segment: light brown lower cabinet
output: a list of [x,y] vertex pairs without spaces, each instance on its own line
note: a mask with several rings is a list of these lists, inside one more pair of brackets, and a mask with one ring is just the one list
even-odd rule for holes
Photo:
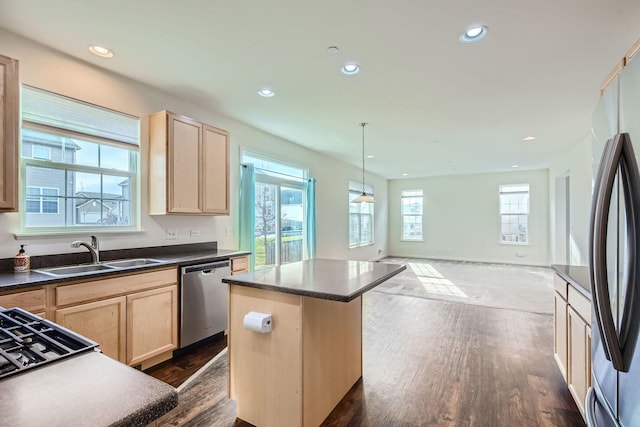
[[178,347],[178,305],[177,268],[172,268],[142,273],[101,279],[58,286],[55,290],[56,294],[55,321],[61,325],[79,333],[99,343],[99,348],[108,356],[132,366],[140,365],[144,369],[172,357],[172,351]]
[[178,338],[177,312],[178,302],[178,295],[177,284],[166,287],[140,292],[127,296],[126,301],[127,327],[127,364],[136,365],[154,357],[177,348]]
[[584,404],[587,392],[591,384],[591,326],[569,305],[567,320],[568,329],[569,355],[569,363],[567,375],[567,381],[569,389],[574,398],[579,409],[584,417]]
[[59,324],[99,343],[100,350],[106,355],[125,364],[126,362],[126,303],[128,299],[124,296],[109,298],[98,301],[76,305],[71,307],[56,310],[56,322]]
[[37,289],[33,289],[20,291],[13,291],[0,295],[0,307],[9,308],[18,307],[44,318],[46,317],[46,296],[45,291],[42,287]]
[[555,304],[554,313],[554,358],[583,417],[585,417],[584,404],[587,391],[591,385],[591,301],[572,285],[555,274],[554,279],[555,292],[554,297]]

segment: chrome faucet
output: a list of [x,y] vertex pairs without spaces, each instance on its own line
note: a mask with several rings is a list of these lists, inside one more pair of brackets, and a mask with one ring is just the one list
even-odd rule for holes
[[92,263],[99,263],[99,244],[98,240],[96,236],[92,235],[90,244],[86,242],[78,240],[71,243],[71,246],[75,248],[82,246],[86,247],[90,251],[92,258]]

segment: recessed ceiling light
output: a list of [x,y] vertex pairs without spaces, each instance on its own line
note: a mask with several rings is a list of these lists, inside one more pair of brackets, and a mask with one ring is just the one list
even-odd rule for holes
[[534,136],[528,136],[523,138],[523,141],[531,141],[536,139],[536,137]]
[[257,92],[260,96],[265,97],[272,97],[276,94],[275,93],[272,89],[268,88],[262,88]]
[[90,45],[89,47],[89,51],[95,55],[101,57],[106,58],[110,58],[114,56],[114,53],[108,48],[96,45]]
[[331,54],[334,54],[338,52],[339,50],[340,49],[336,46],[331,46],[327,48],[327,52]]
[[358,64],[354,63],[348,63],[344,65],[343,65],[341,69],[341,72],[346,75],[352,75],[357,74],[360,70],[360,68]]
[[481,25],[473,25],[466,30],[460,37],[461,42],[473,42],[482,39],[486,35],[488,31],[488,27]]
[[510,167],[514,168],[519,168],[519,165],[515,164]]
[[376,157],[373,155],[367,155],[368,160],[369,159],[372,159]]
[[402,176],[408,176],[408,173],[402,173]]

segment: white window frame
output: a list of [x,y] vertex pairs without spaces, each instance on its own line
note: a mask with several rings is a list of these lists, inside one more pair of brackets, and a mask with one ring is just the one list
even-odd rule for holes
[[[127,150],[129,159],[128,170],[113,169],[108,167],[91,166],[66,162],[64,158],[59,161],[38,158],[26,156],[20,158],[20,192],[21,198],[20,231],[17,235],[36,235],[43,232],[50,233],[83,231],[117,232],[138,231],[140,221],[139,200],[140,158],[139,145],[140,141],[139,118],[133,116],[29,86],[23,85],[22,127],[49,135],[98,144],[102,147],[110,146]],[[69,215],[75,215],[76,211],[67,212],[67,201],[76,198],[76,194],[61,195],[58,187],[58,215],[65,215],[65,225],[29,225],[26,205],[27,171],[30,167],[50,170],[64,173],[66,186],[66,177],[68,172],[89,173],[99,175],[101,181],[106,177],[120,177],[128,182],[129,198],[120,201],[129,207],[127,223],[114,225],[101,222],[93,224],[77,223],[73,220],[69,221]],[[63,113],[72,110],[79,118],[71,116],[72,120],[65,122]],[[102,188],[100,199],[112,200]],[[35,182],[28,187],[41,187]],[[61,201],[65,211],[60,213]],[[116,128],[111,128],[109,123],[115,123]],[[34,147],[43,145],[35,143]]]
[[[349,249],[354,248],[371,245],[375,244],[375,205],[371,203],[351,203],[352,200],[361,195],[363,186],[361,182],[355,181],[349,181],[349,218],[348,222],[349,226]],[[351,219],[352,215],[357,216],[358,220],[358,241],[353,243],[351,239],[352,233],[352,223]],[[370,216],[371,232],[371,240],[363,240],[363,225]],[[366,194],[374,197],[374,191],[373,186],[365,183],[365,190]],[[352,209],[357,207],[358,212],[352,212]],[[366,206],[367,212],[363,211]]]
[[[420,242],[424,241],[424,232],[423,234],[424,226],[423,222],[424,206],[424,195],[422,189],[410,189],[406,190],[401,190],[401,201],[400,205],[401,213],[401,241],[412,242]],[[405,237],[405,218],[419,218],[420,230],[420,236],[413,238]],[[420,198],[420,213],[404,213],[404,199],[417,199]],[[410,224],[415,224],[419,222],[413,220]]]
[[[499,202],[500,232],[499,243],[511,245],[530,245],[530,195],[531,189],[529,183],[518,183],[516,184],[503,184],[499,185]],[[505,216],[516,216],[525,218],[526,226],[524,232],[524,240],[517,236],[512,240],[507,239],[503,229],[504,219]],[[526,194],[526,205],[521,207],[509,205],[508,209],[504,209],[505,205],[503,198],[515,194]],[[514,224],[521,224],[520,219]]]

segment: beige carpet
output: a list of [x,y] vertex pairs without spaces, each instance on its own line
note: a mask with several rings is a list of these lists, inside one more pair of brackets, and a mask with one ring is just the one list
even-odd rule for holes
[[373,291],[490,307],[517,310],[545,314],[553,314],[553,272],[550,268],[514,265],[405,258],[385,258],[381,262],[407,264],[407,270],[376,287]]

